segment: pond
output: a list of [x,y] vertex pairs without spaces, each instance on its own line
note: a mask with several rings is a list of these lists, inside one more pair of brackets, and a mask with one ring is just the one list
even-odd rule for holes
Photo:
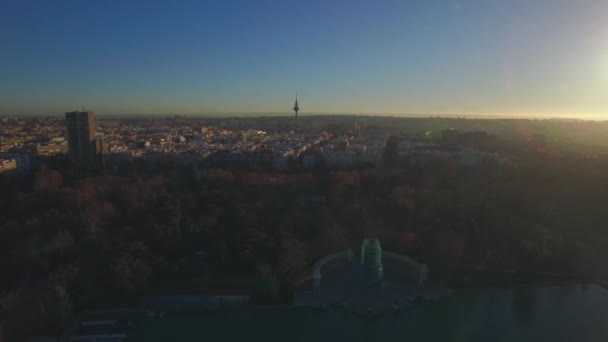
[[593,284],[573,284],[509,289],[487,289],[455,291],[452,296],[430,301],[420,301],[412,310],[393,316],[371,317],[361,316],[339,309],[316,309],[305,307],[282,307],[241,309],[212,313],[167,313],[162,317],[144,317],[137,325],[129,341],[189,341],[193,340],[226,341],[384,341],[400,340],[419,341],[608,341],[608,290]]

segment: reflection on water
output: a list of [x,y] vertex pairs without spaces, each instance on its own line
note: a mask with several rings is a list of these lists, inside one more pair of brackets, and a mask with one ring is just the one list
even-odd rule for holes
[[517,289],[492,289],[454,292],[453,296],[420,303],[412,310],[396,316],[369,317],[356,315],[339,309],[324,310],[300,307],[282,307],[266,309],[250,309],[229,311],[212,315],[197,315],[167,314],[162,320],[156,319],[142,323],[134,341],[162,341],[164,336],[176,341],[196,340],[225,341],[259,340],[272,341],[452,341],[608,341],[608,291],[595,285],[562,285],[558,286],[532,287]]
[[359,324],[360,334],[362,341],[374,341],[375,337],[379,335],[379,326],[380,322],[377,318],[371,317],[365,319],[364,324]]
[[[563,304],[565,300],[573,295],[578,290],[576,286],[559,286],[561,287],[557,287],[551,299],[552,300],[558,305],[559,305]],[[579,288],[583,289],[583,292],[585,288],[586,290],[586,284],[584,285],[579,286]]]
[[513,299],[511,306],[511,311],[513,316],[523,329],[526,331],[534,324],[536,309],[536,295],[537,289],[529,287],[514,289]]

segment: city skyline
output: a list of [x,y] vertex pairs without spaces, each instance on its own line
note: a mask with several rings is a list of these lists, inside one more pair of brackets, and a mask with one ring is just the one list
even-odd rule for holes
[[5,47],[0,62],[5,66],[0,84],[0,115],[30,114],[59,114],[83,104],[102,115],[159,114],[289,114],[296,90],[307,106],[302,114],[342,113],[349,114],[573,117],[604,120],[608,114],[608,98],[604,95],[608,80],[608,26],[602,18],[608,11],[608,3],[588,0],[580,2],[563,1],[527,2],[469,1],[433,3],[413,2],[337,2],[329,4],[319,1],[302,3],[264,2],[188,2],[158,4],[136,1],[124,3],[36,2],[3,4],[0,16],[1,39]]

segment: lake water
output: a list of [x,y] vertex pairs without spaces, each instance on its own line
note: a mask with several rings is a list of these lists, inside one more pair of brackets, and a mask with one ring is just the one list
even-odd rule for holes
[[560,285],[514,289],[489,289],[457,291],[451,296],[432,301],[419,302],[411,311],[394,316],[364,317],[338,309],[325,310],[300,307],[286,307],[241,309],[215,313],[168,313],[163,317],[146,317],[139,323],[130,340],[141,341],[350,341],[608,341],[608,290],[595,285]]

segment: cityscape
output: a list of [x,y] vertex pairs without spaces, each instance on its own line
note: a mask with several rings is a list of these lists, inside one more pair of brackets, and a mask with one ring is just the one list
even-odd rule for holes
[[0,167],[0,342],[261,341],[608,341],[608,171],[608,49],[606,45],[608,2],[602,1],[338,1],[62,1],[10,1],[0,6]]
[[[445,159],[468,165],[491,160],[501,164],[511,163],[508,157],[499,153],[490,153],[472,148],[459,148],[458,143],[459,139],[485,141],[493,138],[482,131],[476,131],[461,137],[455,129],[445,129],[440,132],[442,139],[435,141],[418,137],[392,137],[389,130],[367,125],[374,119],[366,118],[343,119],[338,117],[333,120],[317,116],[305,119],[298,128],[297,113],[298,109],[297,100],[293,111],[297,114],[293,120],[283,117],[234,118],[229,119],[184,117],[146,118],[116,118],[101,120],[98,127],[94,112],[67,112],[64,119],[44,118],[5,117],[1,120],[5,123],[0,142],[3,171],[17,170],[30,174],[32,158],[51,158],[69,154],[70,159],[92,170],[114,170],[122,164],[143,164],[151,170],[160,164],[173,163],[180,166],[191,166],[197,164],[270,170],[311,170],[320,165],[330,168],[351,168],[359,166],[379,166],[383,164],[388,140],[394,143],[396,157],[412,157],[420,160],[432,158]],[[349,120],[349,125],[335,124]]]

